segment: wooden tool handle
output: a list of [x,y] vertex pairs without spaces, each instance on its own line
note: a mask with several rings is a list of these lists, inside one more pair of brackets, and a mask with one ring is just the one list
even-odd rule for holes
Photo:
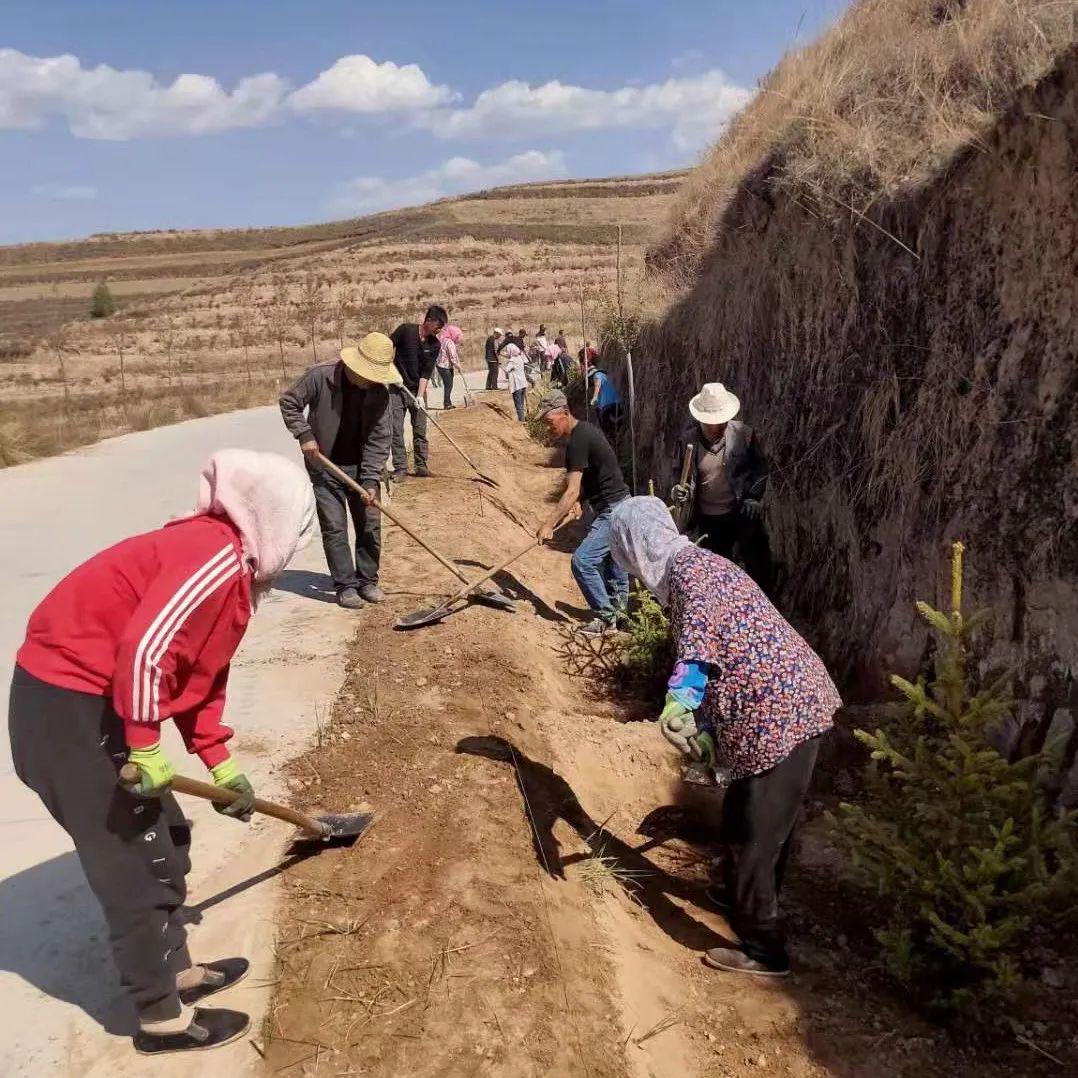
[[[219,804],[230,805],[240,796],[232,790],[177,774],[171,781],[170,788],[175,791]],[[320,821],[282,805],[256,798],[254,804],[254,811],[294,825],[319,836],[326,836],[327,828]],[[119,771],[120,780],[125,784],[137,784],[139,780],[139,770],[136,764],[128,762]]]
[[434,425],[473,470],[478,474],[482,474],[468,455],[444,428],[440,424],[429,411],[408,388],[402,385],[400,389],[422,410]]
[[402,530],[408,536],[437,560],[449,571],[464,583],[471,587],[467,576],[457,567],[422,539],[393,512],[386,508],[381,502],[320,452],[318,458],[320,464],[353,490],[360,494],[366,502],[377,508]]
[[691,442],[685,448],[680,476],[680,484],[683,485],[687,484],[692,467],[695,447]]
[[[490,570],[474,582],[445,599],[441,605],[447,606],[466,595],[480,585],[487,582],[504,569],[536,547],[541,545],[541,541],[537,537],[504,561]],[[554,527],[555,532],[565,524],[569,522],[570,518],[566,517]]]

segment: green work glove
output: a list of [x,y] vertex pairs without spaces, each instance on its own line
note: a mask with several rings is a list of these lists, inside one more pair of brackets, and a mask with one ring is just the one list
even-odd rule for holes
[[690,748],[693,758],[704,764],[710,770],[715,770],[717,758],[716,749],[712,733],[705,729],[689,739]]
[[691,491],[689,485],[680,483],[673,486],[671,493],[672,502],[676,506],[683,506],[689,499]]
[[246,822],[250,820],[254,808],[255,792],[246,775],[241,772],[233,759],[229,758],[211,769],[214,785],[231,790],[240,796],[228,805],[214,803],[215,810],[224,815]]
[[665,739],[677,748],[683,755],[690,756],[694,755],[690,740],[699,733],[696,725],[693,711],[686,707],[671,694],[667,694],[664,708],[659,717],[660,731]]
[[176,773],[174,766],[161,750],[160,741],[149,748],[130,750],[128,761],[137,766],[139,777],[138,783],[122,783],[129,792],[141,797],[159,797],[167,791]]

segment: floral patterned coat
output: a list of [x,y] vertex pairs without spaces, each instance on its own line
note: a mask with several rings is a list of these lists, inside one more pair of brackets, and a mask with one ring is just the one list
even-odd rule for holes
[[714,727],[718,758],[735,779],[763,773],[780,763],[800,744],[830,729],[841,699],[821,660],[776,610],[749,576],[727,559],[691,545],[674,555],[669,580],[671,623],[678,661],[706,664],[710,673],[702,705],[702,722]]

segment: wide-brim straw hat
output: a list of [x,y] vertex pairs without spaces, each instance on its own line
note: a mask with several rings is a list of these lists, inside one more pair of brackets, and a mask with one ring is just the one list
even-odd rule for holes
[[726,389],[722,383],[706,383],[700,392],[689,401],[689,413],[699,422],[709,425],[719,425],[734,419],[740,411],[740,400],[736,395]]
[[402,377],[394,363],[395,350],[392,340],[386,335],[379,332],[370,332],[357,345],[345,347],[340,352],[340,358],[348,369],[367,380],[384,385],[402,385]]

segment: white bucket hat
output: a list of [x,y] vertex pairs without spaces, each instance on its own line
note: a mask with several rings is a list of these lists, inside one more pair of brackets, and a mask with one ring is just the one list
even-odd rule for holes
[[735,418],[740,410],[740,402],[738,397],[726,389],[722,383],[706,383],[700,392],[689,401],[689,413],[702,424],[717,425],[725,423]]

